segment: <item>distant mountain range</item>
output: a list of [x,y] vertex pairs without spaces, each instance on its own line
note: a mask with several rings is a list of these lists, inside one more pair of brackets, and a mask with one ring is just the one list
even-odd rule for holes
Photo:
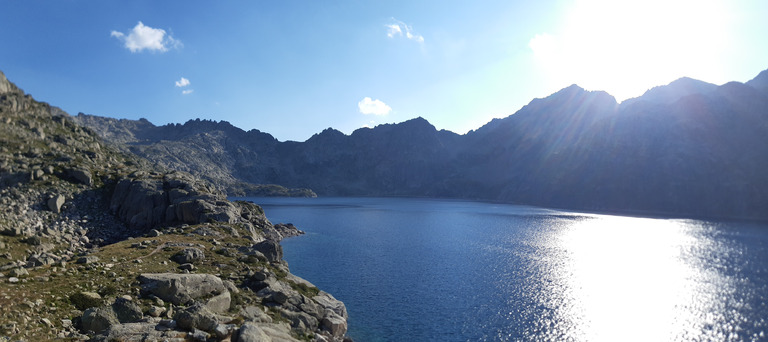
[[185,123],[156,126],[145,120],[122,120],[79,114],[75,120],[94,129],[105,138],[159,164],[205,177],[232,195],[247,195],[261,184],[276,184],[294,189],[292,195],[309,195],[308,188],[322,196],[418,196],[478,199],[584,210],[656,213],[683,216],[768,219],[768,69],[746,84],[733,82],[719,86],[687,78],[648,90],[644,95],[619,103],[606,92],[587,91],[573,84],[543,99],[536,99],[512,115],[491,122],[464,135],[437,129],[423,118],[355,130],[350,136],[329,128],[302,142],[280,142],[270,135],[256,130],[245,131],[223,121],[192,120]]

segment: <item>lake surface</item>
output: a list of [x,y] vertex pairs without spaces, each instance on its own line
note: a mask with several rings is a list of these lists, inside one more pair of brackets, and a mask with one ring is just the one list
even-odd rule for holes
[[349,313],[349,335],[357,341],[510,341],[514,340],[575,341],[768,340],[768,225],[756,223],[644,218],[579,213],[513,205],[447,200],[374,198],[248,198],[263,207],[272,223],[293,223],[308,234],[283,241],[285,256],[292,271],[345,302]]

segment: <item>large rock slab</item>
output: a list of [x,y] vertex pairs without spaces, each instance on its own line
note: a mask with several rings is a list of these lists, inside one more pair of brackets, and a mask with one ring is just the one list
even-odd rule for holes
[[112,341],[133,342],[156,341],[181,342],[189,341],[187,332],[173,330],[160,324],[149,322],[140,322],[138,323],[117,324],[111,326],[104,334],[95,337],[90,341]]
[[97,334],[99,334],[105,331],[114,325],[119,324],[119,322],[114,312],[111,307],[94,307],[86,310],[82,316],[81,321],[83,331],[87,332],[91,331]]
[[283,257],[283,251],[281,246],[278,242],[271,240],[265,240],[260,242],[253,245],[251,248],[261,253],[266,257],[268,261],[273,262],[279,262]]
[[209,299],[205,302],[205,306],[210,310],[216,313],[223,313],[227,312],[230,308],[231,304],[231,295],[228,291],[213,297]]
[[222,280],[215,276],[208,274],[186,274],[164,273],[147,273],[139,276],[139,280],[142,284],[142,289],[147,292],[151,293],[164,300],[179,305],[188,303],[195,299],[203,297],[216,296],[228,291]]
[[259,326],[253,323],[247,322],[240,327],[237,342],[273,342],[272,338],[267,335]]
[[132,301],[125,298],[117,298],[113,304],[112,303],[112,308],[118,320],[122,323],[132,323],[140,321],[143,317],[142,309],[138,304]]
[[219,323],[217,316],[205,306],[197,302],[195,305],[179,311],[173,317],[176,322],[178,327],[185,330],[192,331],[196,329],[211,332],[216,328]]

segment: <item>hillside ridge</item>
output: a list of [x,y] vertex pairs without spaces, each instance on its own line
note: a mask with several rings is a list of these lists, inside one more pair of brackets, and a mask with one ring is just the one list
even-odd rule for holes
[[181,171],[159,167],[151,162],[104,142],[92,129],[78,125],[67,114],[24,93],[0,73],[0,202],[3,208],[0,217],[0,340],[51,340],[132,341],[144,340],[197,341],[264,340],[299,341],[345,341],[347,314],[345,304],[291,273],[282,257],[281,239],[303,233],[291,224],[272,224],[258,205],[241,201],[232,202],[208,182]]
[[[733,82],[718,86],[689,78],[683,78],[649,90],[642,96],[619,104],[610,94],[600,91],[587,91],[574,84],[546,97],[535,99],[515,113],[462,135],[437,129],[423,118],[359,129],[348,135],[330,128],[303,142],[281,142],[261,131],[248,136],[228,123],[206,121],[206,129],[176,140],[150,139],[128,143],[132,152],[164,165],[194,173],[214,169],[208,179],[215,183],[223,179],[233,179],[250,184],[278,184],[285,187],[310,189],[322,196],[424,196],[490,200],[584,210],[646,212],[677,216],[768,219],[768,198],[749,186],[761,189],[768,184],[768,179],[759,171],[768,164],[766,153],[766,126],[768,73],[763,72],[748,83]],[[172,137],[198,120],[179,125],[165,125],[164,137]],[[128,130],[139,136],[144,129],[126,123],[114,131]],[[195,172],[193,165],[205,165]]]

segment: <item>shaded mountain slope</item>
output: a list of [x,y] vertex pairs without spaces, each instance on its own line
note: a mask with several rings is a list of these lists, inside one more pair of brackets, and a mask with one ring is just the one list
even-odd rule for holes
[[309,189],[291,189],[283,187],[272,181],[265,181],[261,178],[254,179],[253,174],[261,175],[270,173],[275,162],[275,148],[278,143],[271,135],[254,130],[247,132],[233,126],[227,122],[215,122],[203,120],[191,120],[184,124],[171,124],[163,126],[155,126],[145,119],[135,120],[115,119],[81,114],[72,118],[77,122],[100,133],[103,138],[126,150],[148,159],[160,166],[189,173],[212,182],[220,189],[233,196],[289,196],[312,197],[317,195]]
[[[137,137],[129,145],[133,152],[183,169],[192,167],[200,160],[219,167],[212,172],[250,183],[272,183],[290,187],[311,188],[320,195],[413,196],[453,197],[492,200],[579,209],[649,212],[688,216],[734,217],[768,219],[767,179],[763,172],[768,164],[768,71],[745,84],[733,82],[719,86],[687,78],[651,89],[642,96],[619,104],[606,92],[586,91],[575,84],[545,98],[535,99],[516,113],[503,119],[496,119],[476,130],[463,135],[437,130],[423,118],[358,130],[348,135],[329,128],[304,142],[279,142],[265,133],[239,130],[224,122],[190,123],[147,128],[143,123],[126,123],[114,129],[120,135]],[[112,120],[89,116],[92,121]],[[162,135],[153,135],[152,130],[163,130]],[[196,131],[187,127],[200,125]]]

